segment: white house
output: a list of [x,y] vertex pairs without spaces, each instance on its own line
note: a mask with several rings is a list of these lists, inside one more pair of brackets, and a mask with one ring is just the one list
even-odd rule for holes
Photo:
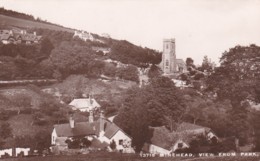
[[89,33],[84,31],[79,32],[81,31],[76,31],[75,30],[74,35],[73,37],[77,37],[85,41],[90,40],[90,41],[94,41],[94,37]]
[[101,107],[94,98],[88,97],[90,98],[80,98],[72,100],[73,101],[68,104],[72,107],[73,110],[80,110],[81,112],[85,112],[94,111],[100,108]]
[[129,136],[121,129],[115,124],[109,121],[102,116],[96,121],[93,120],[93,116],[90,115],[89,120],[89,122],[76,122],[71,118],[70,117],[70,122],[66,124],[60,124],[54,125],[54,128],[52,132],[51,141],[52,145],[59,147],[60,150],[64,150],[68,149],[68,146],[66,142],[67,139],[72,139],[75,137],[82,137],[87,138],[92,142],[91,146],[92,148],[103,149],[107,147],[109,147],[112,142],[115,142],[116,145],[115,150],[125,153],[133,153],[134,151],[132,147],[131,146],[132,138]]

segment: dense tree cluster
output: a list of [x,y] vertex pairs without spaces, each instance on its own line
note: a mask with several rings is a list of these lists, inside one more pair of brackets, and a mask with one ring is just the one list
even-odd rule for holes
[[[227,129],[230,129],[229,134],[233,135],[240,139],[241,144],[249,142],[248,138],[252,138],[254,133],[257,133],[258,129],[252,126],[250,122],[252,111],[253,110],[250,106],[249,102],[252,101],[257,103],[259,100],[259,87],[260,73],[259,75],[260,67],[260,47],[255,45],[245,46],[246,47],[238,46],[232,48],[228,51],[224,52],[220,60],[220,66],[215,69],[212,74],[208,77],[207,82],[208,87],[207,91],[215,92],[217,95],[217,100],[222,101],[226,99],[230,100],[231,108],[228,114],[228,119],[226,119],[226,124],[230,127]],[[219,125],[222,121],[224,125],[225,119],[218,123]],[[253,133],[251,129],[256,129]]]
[[150,85],[146,86],[143,88],[134,88],[129,90],[127,98],[123,102],[123,106],[120,110],[115,122],[129,134],[134,138],[132,144],[136,147],[136,151],[140,151],[142,147],[148,136],[148,126],[155,126],[166,125],[169,129],[173,130],[175,123],[182,121],[184,110],[185,112],[185,106],[183,102],[182,96],[179,91],[171,80],[165,77],[160,77],[152,80]]
[[113,40],[112,43],[111,48],[111,52],[110,57],[115,60],[121,61],[123,63],[127,64],[131,64],[142,67],[145,66],[147,67],[148,64],[159,64],[161,61],[161,54],[158,52],[152,49],[139,47],[128,42],[124,40],[125,41],[119,41]]
[[33,16],[31,15],[30,15],[23,13],[18,12],[10,10],[8,10],[2,7],[1,9],[0,7],[0,14],[8,16],[17,17],[15,18],[20,18],[28,20],[35,20]]

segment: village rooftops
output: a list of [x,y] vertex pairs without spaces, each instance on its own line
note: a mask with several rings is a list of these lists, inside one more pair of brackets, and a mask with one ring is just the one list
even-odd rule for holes
[[19,31],[13,30],[0,30],[0,41],[9,41],[9,43],[14,43],[18,42],[19,43],[23,42],[27,44],[38,43],[42,38],[42,36],[38,36],[37,37],[36,32],[32,33],[27,33],[27,32],[23,30]]

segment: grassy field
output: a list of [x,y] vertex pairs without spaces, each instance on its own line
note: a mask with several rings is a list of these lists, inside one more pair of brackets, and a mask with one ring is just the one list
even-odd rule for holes
[[54,161],[259,161],[260,157],[214,157],[208,158],[210,157],[204,158],[206,157],[196,158],[183,158],[179,157],[173,158],[167,158],[153,157],[145,158],[141,157],[138,155],[131,155],[114,153],[100,152],[96,153],[92,153],[83,155],[57,156],[36,157],[20,158],[15,158],[3,159],[3,161]]
[[61,27],[53,25],[37,22],[32,21],[28,20],[21,19],[7,16],[3,15],[0,15],[0,25],[3,26],[10,26],[22,28],[41,28],[60,31],[74,32],[74,30],[72,29]]

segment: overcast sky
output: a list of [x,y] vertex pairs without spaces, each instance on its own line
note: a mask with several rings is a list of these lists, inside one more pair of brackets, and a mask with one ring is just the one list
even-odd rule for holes
[[195,64],[200,64],[205,54],[214,61],[217,62],[224,51],[237,45],[246,45],[253,44],[260,45],[260,0],[0,0],[0,7],[26,13],[42,19],[68,27],[85,30],[96,34],[108,33],[114,38],[127,40],[135,44],[161,51],[162,51],[162,42],[163,38],[175,38],[176,42],[176,50],[177,58],[184,58],[190,57],[195,60]]

